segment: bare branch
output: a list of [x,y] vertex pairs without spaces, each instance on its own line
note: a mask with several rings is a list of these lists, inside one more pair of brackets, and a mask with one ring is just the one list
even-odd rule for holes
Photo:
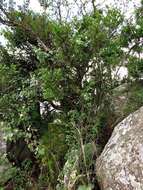
[[95,2],[97,0],[92,0],[92,4],[94,12],[96,11],[96,7]]

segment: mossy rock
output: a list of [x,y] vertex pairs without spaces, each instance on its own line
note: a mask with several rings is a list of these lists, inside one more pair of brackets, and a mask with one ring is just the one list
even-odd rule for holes
[[8,160],[6,159],[5,155],[0,154],[0,187],[1,187],[10,179],[11,179],[16,171],[16,168],[12,167]]
[[[95,161],[94,157],[96,153],[96,148],[94,143],[87,143],[89,144],[85,144],[83,148],[84,149],[84,153],[85,159],[84,161],[82,150],[81,152],[81,147],[80,149],[72,150],[71,151],[68,155],[67,161],[66,162],[61,173],[60,174],[58,179],[59,183],[56,189],[59,190],[76,189],[78,186],[83,185],[82,182],[83,180],[85,183],[87,177],[86,174],[86,172],[81,173],[81,169],[85,169],[85,167],[88,171],[88,172],[90,171],[92,166],[95,165]],[[86,162],[86,166],[85,166],[85,162]]]
[[122,120],[124,118],[131,113],[135,111],[140,107],[143,105],[143,81],[136,81],[129,83],[130,84],[125,83],[119,86],[113,90],[113,103],[115,111],[116,117],[117,115],[118,122]]

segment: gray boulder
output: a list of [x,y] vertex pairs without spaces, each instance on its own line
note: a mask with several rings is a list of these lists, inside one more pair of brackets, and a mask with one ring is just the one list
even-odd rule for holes
[[132,114],[131,114],[121,122],[115,127],[111,137],[108,142],[100,156],[97,160],[96,165],[96,169],[97,179],[100,185],[101,189],[102,190],[143,190],[143,107],[140,108],[140,109]]

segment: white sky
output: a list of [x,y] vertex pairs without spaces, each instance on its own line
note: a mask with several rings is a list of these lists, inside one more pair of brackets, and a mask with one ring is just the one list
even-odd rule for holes
[[[132,11],[133,13],[134,7],[134,6],[138,6],[139,5],[141,0],[96,0],[96,3],[102,5],[104,7],[106,5],[111,5],[115,6],[113,5],[118,4],[116,5],[122,9],[123,10],[128,12],[125,12],[129,15]],[[30,4],[30,8],[32,8],[32,10],[39,12],[40,8],[38,0],[31,0]],[[22,2],[24,1],[22,0],[16,0],[17,3]],[[73,3],[73,0],[68,0],[68,2]],[[82,2],[86,1],[86,2],[89,0],[81,0]],[[74,11],[76,11],[75,9]]]
[[[40,8],[40,6],[38,0],[31,0],[30,3],[30,8],[35,11],[38,12],[39,12]],[[18,0],[17,1],[18,3]]]

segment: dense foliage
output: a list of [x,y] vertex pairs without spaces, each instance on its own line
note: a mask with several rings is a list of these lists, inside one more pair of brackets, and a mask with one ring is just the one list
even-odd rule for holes
[[[39,1],[43,7],[43,13],[36,13],[28,9],[30,1],[26,1],[24,5],[19,8],[9,3],[10,7],[0,5],[1,14],[0,19],[1,24],[6,26],[2,32],[6,40],[6,45],[0,47],[0,90],[1,95],[0,102],[0,117],[6,132],[7,144],[7,157],[9,161],[14,164],[14,173],[6,185],[10,185],[15,189],[27,189],[36,184],[35,190],[41,187],[51,189],[83,189],[80,185],[93,185],[94,189],[98,189],[96,182],[95,165],[95,160],[106,143],[117,120],[113,100],[113,92],[115,88],[124,82],[130,83],[131,81],[140,79],[143,69],[142,47],[143,29],[143,4],[135,12],[134,22],[125,19],[124,15],[117,8],[109,7],[105,9],[97,8],[94,1],[89,2],[91,7],[91,11],[85,11],[87,5],[83,3],[79,7],[80,14],[74,17],[62,16],[63,6],[67,11],[69,7],[67,0],[60,3],[60,1]],[[130,75],[122,81],[119,81],[117,77],[113,76],[113,71],[122,66],[127,66]],[[141,97],[142,92],[138,91]],[[90,186],[86,188],[91,190]]]

